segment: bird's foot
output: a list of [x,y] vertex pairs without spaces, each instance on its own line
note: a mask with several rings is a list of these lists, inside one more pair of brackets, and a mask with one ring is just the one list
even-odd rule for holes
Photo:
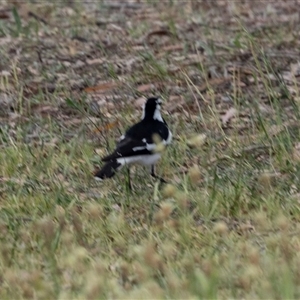
[[160,183],[165,183],[163,184],[169,183],[163,178],[158,176],[154,173],[151,173],[151,176],[156,179],[160,181]]

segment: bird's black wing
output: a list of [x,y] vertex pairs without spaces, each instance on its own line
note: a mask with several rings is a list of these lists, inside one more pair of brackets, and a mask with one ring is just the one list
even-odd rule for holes
[[140,140],[144,139],[149,144],[153,144],[153,136],[154,134],[158,134],[161,138],[163,140],[167,140],[169,134],[169,130],[166,124],[155,120],[151,121],[153,122],[148,122],[142,121],[139,123],[133,126],[126,132],[126,136],[131,137],[136,140]]
[[103,161],[107,161],[123,157],[127,157],[139,155],[145,155],[150,154],[152,153],[151,149],[149,150],[148,151],[147,147],[149,148],[147,143],[142,140],[137,140],[130,137],[125,136],[117,145],[117,146],[113,153],[107,156],[102,159]]
[[155,143],[153,139],[154,134],[158,134],[165,141],[168,137],[169,131],[167,126],[163,123],[158,121],[148,122],[141,121],[135,125],[130,128],[126,133],[123,139],[119,141],[113,153],[107,156],[102,159],[103,161],[107,161],[123,157],[127,157],[139,155],[143,155],[152,154],[155,147]]

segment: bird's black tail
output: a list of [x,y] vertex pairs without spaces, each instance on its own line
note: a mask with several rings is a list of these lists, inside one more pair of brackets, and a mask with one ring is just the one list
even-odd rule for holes
[[109,161],[98,171],[94,174],[95,179],[102,180],[104,179],[113,177],[118,170],[122,165],[121,163],[117,162],[117,160],[112,160],[110,161]]

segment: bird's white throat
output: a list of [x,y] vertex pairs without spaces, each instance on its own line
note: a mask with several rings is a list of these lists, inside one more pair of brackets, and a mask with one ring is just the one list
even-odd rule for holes
[[164,122],[160,112],[160,107],[162,106],[158,105],[157,105],[155,110],[154,112],[153,119],[161,122]]
[[[156,107],[156,108],[153,115],[153,119],[161,122],[164,122],[160,111],[161,105],[157,104]],[[145,104],[143,107],[142,119],[146,118],[145,117]]]

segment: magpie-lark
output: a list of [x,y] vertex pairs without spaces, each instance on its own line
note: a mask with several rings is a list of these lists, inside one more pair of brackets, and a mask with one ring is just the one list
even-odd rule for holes
[[171,143],[172,135],[165,121],[161,115],[160,108],[161,110],[162,100],[156,97],[150,97],[146,102],[143,109],[142,120],[128,129],[124,135],[122,135],[116,146],[116,148],[113,153],[107,156],[102,159],[106,164],[98,171],[94,175],[96,180],[102,180],[106,178],[110,178],[125,165],[135,164],[135,163],[152,167],[151,168],[151,176],[160,179],[161,183],[166,181],[156,175],[154,167],[161,156],[161,151],[159,151],[159,143],[157,143],[157,136],[163,146]]

